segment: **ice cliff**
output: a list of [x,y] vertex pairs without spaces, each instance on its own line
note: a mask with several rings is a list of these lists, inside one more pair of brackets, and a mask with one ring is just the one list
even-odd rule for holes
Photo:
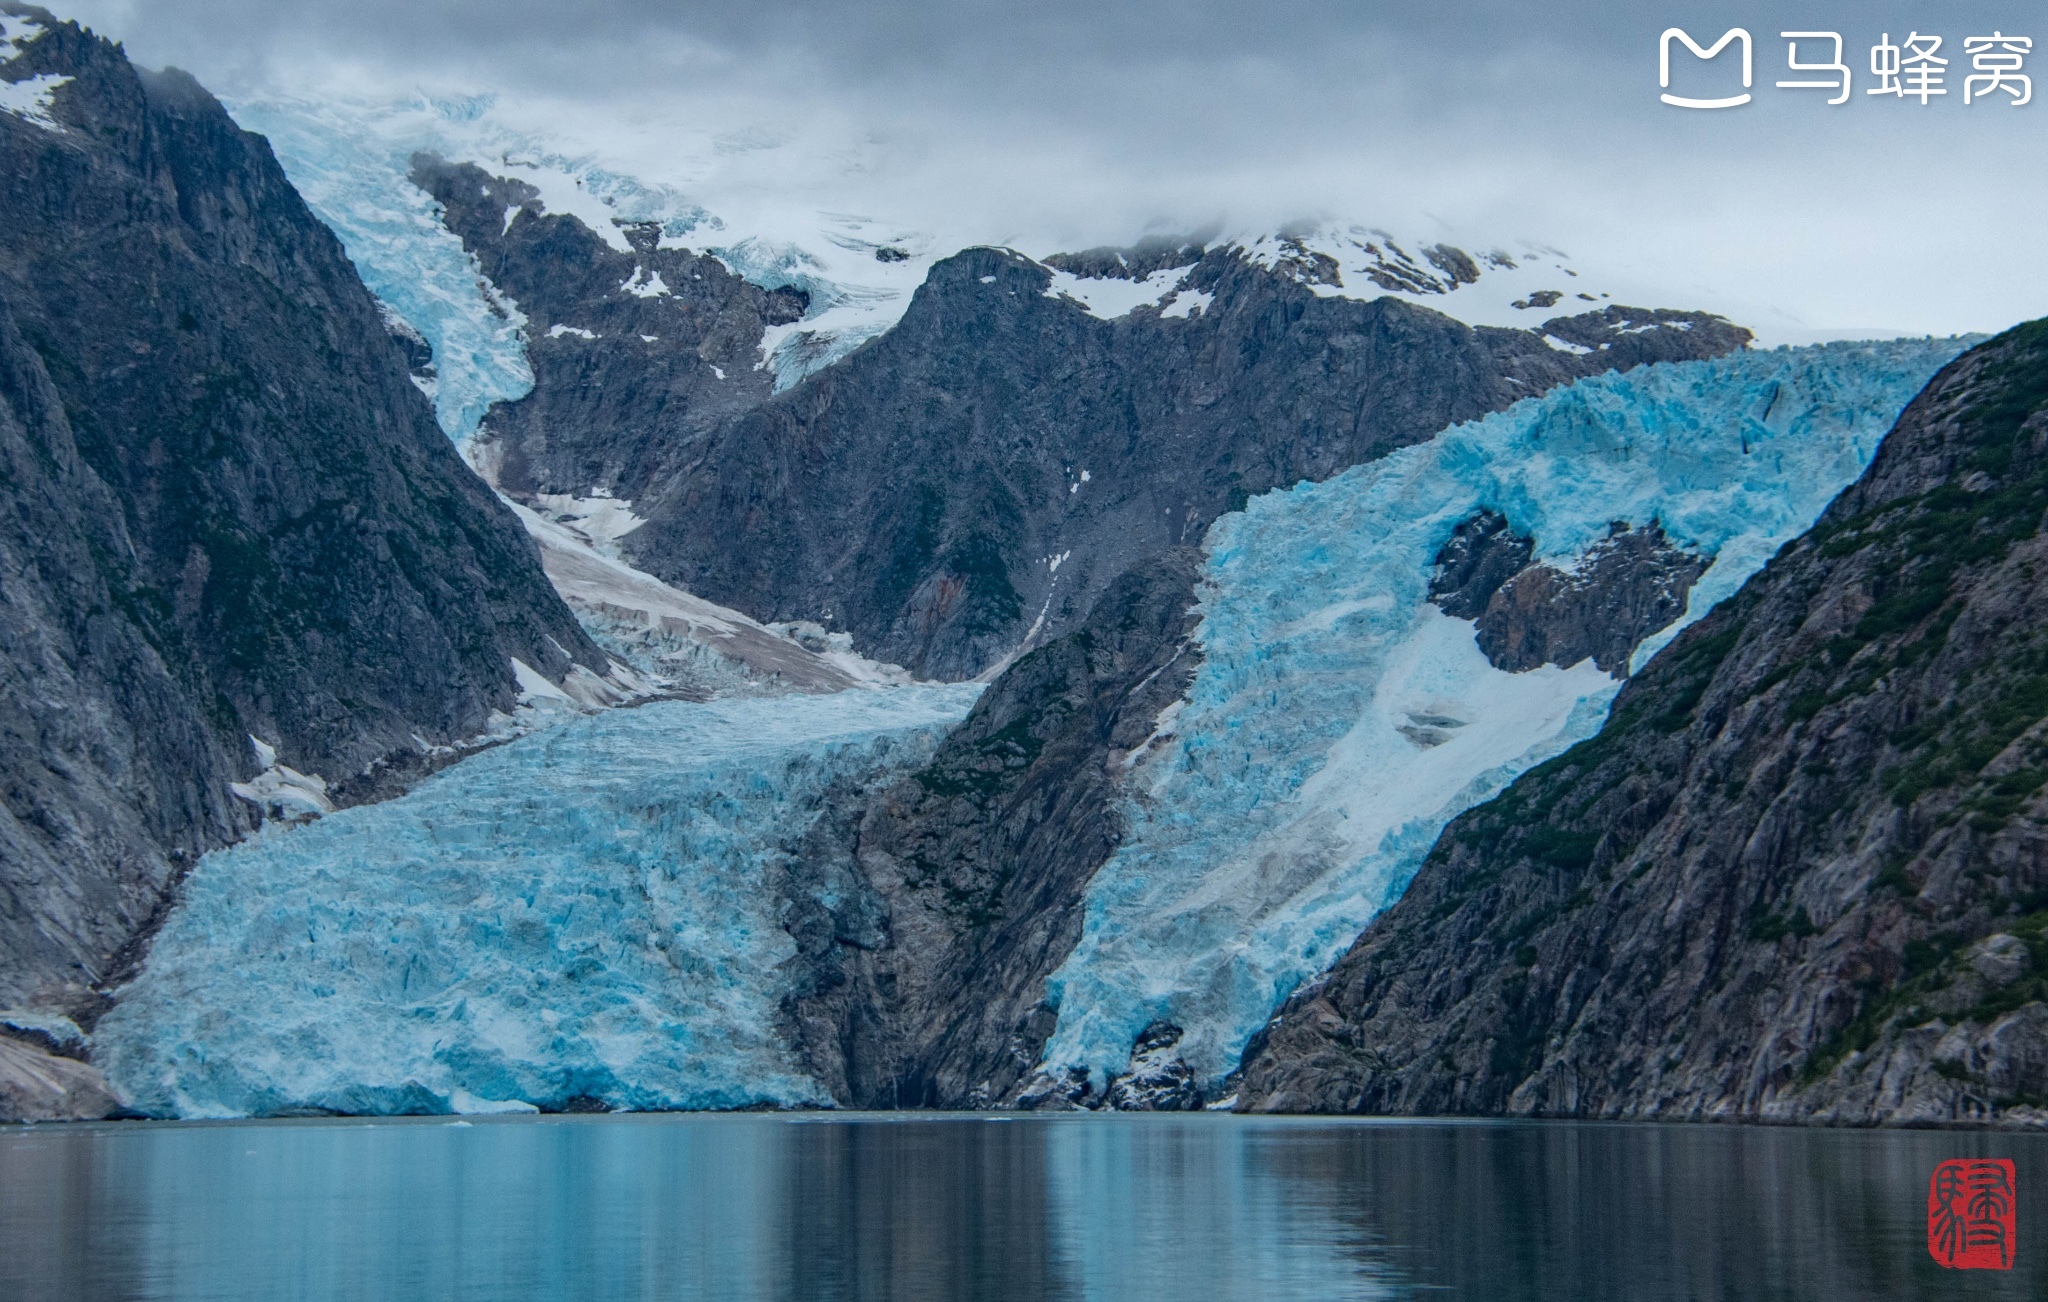
[[708,1108],[829,1103],[779,1038],[780,965],[796,952],[777,915],[777,880],[831,785],[921,760],[971,705],[978,689],[957,685],[706,703],[665,702],[588,717],[481,754],[387,803],[346,810],[306,827],[270,831],[200,863],[141,974],[95,1031],[94,1058],[136,1108],[163,1116],[228,1117],[324,1110],[353,1113],[518,1111],[538,1107]]

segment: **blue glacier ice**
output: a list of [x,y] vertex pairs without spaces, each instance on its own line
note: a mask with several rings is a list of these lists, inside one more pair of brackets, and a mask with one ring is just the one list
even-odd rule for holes
[[[1246,1042],[1288,992],[1337,958],[1372,917],[1400,896],[1445,822],[1600,727],[1618,683],[1590,664],[1513,674],[1496,671],[1476,648],[1471,623],[1448,618],[1425,600],[1433,559],[1459,522],[1490,506],[1535,540],[1539,557],[1566,566],[1615,521],[1661,524],[1672,539],[1715,560],[1692,591],[1684,624],[1732,593],[1862,471],[1903,406],[1968,341],[1928,339],[1749,352],[1713,361],[1660,365],[1587,379],[1325,481],[1264,495],[1211,530],[1200,630],[1206,658],[1190,691],[1135,774],[1127,839],[1088,887],[1082,940],[1048,985],[1060,1015],[1044,1064],[1055,1074],[1085,1067],[1096,1084],[1125,1067],[1136,1035],[1155,1018],[1183,1026],[1182,1057],[1209,1089],[1234,1067]],[[1424,719],[1442,745],[1409,740]],[[1677,631],[1677,624],[1637,653],[1645,658]]]
[[794,944],[778,922],[774,878],[838,781],[863,783],[923,759],[970,707],[979,689],[957,684],[704,703],[665,702],[583,718],[468,759],[388,803],[352,808],[301,828],[275,828],[203,859],[142,971],[94,1031],[94,1058],[135,1106],[155,1115],[210,1118],[324,1109],[348,1113],[479,1112],[559,1105],[584,1095],[627,1109],[829,1104],[778,1037],[778,1005]]
[[441,144],[437,125],[474,117],[480,106],[466,101],[421,100],[375,107],[271,97],[234,100],[228,105],[239,126],[266,135],[278,160],[313,212],[337,235],[369,290],[430,344],[437,374],[432,396],[440,425],[459,445],[474,434],[491,403],[522,398],[534,385],[524,343],[525,316],[489,287],[476,262],[440,220],[438,204],[407,179],[411,154]]

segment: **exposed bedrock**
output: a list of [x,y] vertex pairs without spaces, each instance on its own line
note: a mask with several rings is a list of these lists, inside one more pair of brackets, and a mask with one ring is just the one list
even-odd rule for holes
[[1624,676],[1635,647],[1685,613],[1687,593],[1709,562],[1672,544],[1656,523],[1637,530],[1617,521],[1606,538],[1586,549],[1569,568],[1531,562],[1532,540],[1512,533],[1504,516],[1488,510],[1461,524],[1438,558],[1430,598],[1449,615],[1475,620],[1478,645],[1495,667],[1515,673],[1550,664],[1568,667],[1590,657],[1601,670]]
[[1174,548],[1120,576],[1081,626],[1020,659],[998,678],[929,764],[886,789],[846,802],[859,813],[818,827],[801,858],[809,866],[789,905],[807,977],[787,1011],[792,1037],[835,1098],[857,1106],[979,1106],[1011,1100],[1025,1084],[1057,1019],[1045,1001],[1045,979],[1070,953],[1080,933],[1084,888],[1122,836],[1122,776],[1161,726],[1160,717],[1184,692],[1200,659],[1192,636],[1199,553]]

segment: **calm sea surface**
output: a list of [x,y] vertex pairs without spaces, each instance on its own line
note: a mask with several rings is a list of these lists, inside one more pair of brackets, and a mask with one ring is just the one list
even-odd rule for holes
[[[1225,1116],[960,1117],[733,1115],[0,1127],[0,1295],[10,1299],[481,1299],[1322,1299],[1430,1296],[1490,1300],[2048,1298],[2048,1137],[1631,1125],[1258,1120]],[[2012,1272],[1942,1272],[1924,1252],[1926,1185],[1934,1164],[1949,1156],[2011,1156],[2019,1166],[2019,1260]]]

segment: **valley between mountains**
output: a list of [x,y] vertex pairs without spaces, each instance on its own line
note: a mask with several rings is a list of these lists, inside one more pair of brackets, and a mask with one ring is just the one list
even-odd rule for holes
[[0,235],[0,1120],[828,1107],[1387,1112],[2013,1126],[2048,1123],[2048,880],[2039,853],[2048,716],[2035,581],[2048,488],[2048,331],[1773,348],[1700,304],[1626,305],[1554,249],[1463,245],[1344,224],[1168,236],[1084,251],[938,247],[832,216],[809,246],[750,236],[676,194],[483,134],[473,115],[292,101],[229,103],[37,8],[0,3],[4,233]]

